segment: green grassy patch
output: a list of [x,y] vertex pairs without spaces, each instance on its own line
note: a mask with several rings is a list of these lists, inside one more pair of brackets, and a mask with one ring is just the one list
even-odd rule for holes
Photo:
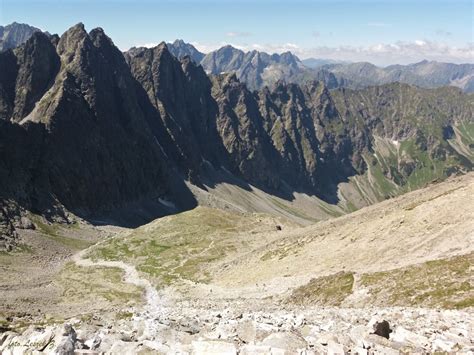
[[209,275],[206,271],[206,265],[222,258],[239,248],[243,242],[234,237],[267,226],[269,230],[271,225],[259,222],[267,217],[256,215],[246,215],[227,212],[209,208],[199,207],[191,211],[159,219],[147,225],[140,227],[125,237],[113,238],[92,249],[88,256],[92,259],[119,260],[135,265],[138,271],[147,274],[156,285],[164,286],[182,278],[198,282],[205,282],[209,281]]
[[431,144],[430,150],[423,148],[424,140],[423,135],[417,138],[411,138],[400,141],[397,149],[395,150],[386,142],[380,139],[375,144],[376,153],[373,157],[367,154],[364,158],[369,166],[369,173],[373,180],[373,190],[379,198],[386,198],[391,197],[426,186],[429,183],[436,180],[443,180],[463,165],[461,159],[466,159],[458,155],[446,140],[439,137],[440,132],[436,130],[428,131],[424,133],[436,142]]
[[63,291],[61,297],[63,302],[74,303],[95,304],[100,301],[112,304],[129,305],[141,303],[143,290],[139,287],[123,282],[123,272],[120,268],[100,267],[81,267],[70,261],[62,270],[57,277],[56,280]]
[[75,223],[68,225],[64,225],[56,223],[49,224],[45,222],[41,216],[31,215],[31,218],[40,233],[46,237],[51,239],[58,243],[63,245],[74,250],[81,250],[91,246],[94,242],[82,239],[70,237],[63,235],[68,232],[68,229],[79,229],[78,225]]
[[28,254],[32,254],[34,253],[34,249],[29,245],[23,243],[19,243],[12,251],[7,251],[1,250],[0,252],[0,256],[12,256],[20,254],[24,254],[24,253]]
[[306,305],[314,305],[339,306],[352,292],[354,280],[353,273],[347,272],[340,272],[335,274],[313,279],[308,283],[295,289],[289,298],[288,301],[295,304]]
[[374,303],[395,306],[416,306],[450,308],[462,308],[474,306],[474,291],[472,266],[474,261],[474,253],[454,257],[447,259],[437,260],[389,271],[361,275],[361,286],[368,288]]
[[474,142],[474,123],[467,122],[463,122],[457,126],[456,127],[458,130],[460,134],[461,141],[466,145],[470,147]]
[[115,319],[120,320],[129,320],[133,317],[134,313],[129,311],[120,311],[115,314]]
[[388,180],[382,171],[382,167],[378,164],[374,164],[376,165],[371,166],[369,171],[371,175],[375,181],[376,185],[375,191],[378,195],[384,199],[388,198],[397,194],[397,189],[395,185]]

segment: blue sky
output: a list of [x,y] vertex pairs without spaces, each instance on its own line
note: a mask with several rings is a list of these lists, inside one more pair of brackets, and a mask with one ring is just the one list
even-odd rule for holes
[[0,0],[0,24],[4,25],[14,21],[28,23],[50,32],[60,34],[77,22],[83,22],[88,30],[101,26],[120,48],[124,50],[132,46],[149,45],[181,38],[205,52],[215,49],[225,44],[231,44],[245,50],[257,49],[272,52],[292,51],[301,57],[320,57],[355,61],[366,60],[382,65],[413,62],[424,59],[430,59],[457,62],[474,62],[473,33],[473,1],[469,0],[370,0],[312,0],[252,0],[203,0],[157,0]]

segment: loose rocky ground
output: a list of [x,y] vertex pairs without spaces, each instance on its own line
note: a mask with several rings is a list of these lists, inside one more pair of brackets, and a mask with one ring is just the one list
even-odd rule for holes
[[[170,307],[162,306],[159,313],[150,318],[150,314],[138,313],[122,313],[118,319],[108,320],[96,315],[87,321],[76,319],[69,320],[77,334],[75,338],[60,325],[43,327],[30,327],[21,335],[9,331],[2,335],[0,349],[4,355],[35,349],[50,352],[59,352],[67,346],[76,348],[76,353],[162,353],[185,354],[262,354],[386,354],[444,352],[459,353],[471,353],[474,349],[472,338],[474,316],[469,312],[412,308],[380,308],[350,309],[326,307],[322,308],[294,308],[290,309],[253,302],[250,308],[248,302],[239,301],[230,305],[210,303],[204,305],[191,302],[181,302]],[[385,320],[389,323],[388,338],[374,333],[377,324]],[[383,327],[379,326],[378,333],[383,335]]]
[[[435,352],[470,353],[474,352],[473,270],[474,206],[471,199],[474,194],[474,174],[469,174],[369,207],[348,215],[302,228],[297,223],[264,214],[229,212],[203,207],[181,214],[160,219],[134,230],[107,227],[99,229],[80,222],[72,226],[60,227],[32,217],[37,229],[22,232],[23,248],[15,253],[1,254],[0,354],[21,353],[34,350],[61,353],[151,353],[252,354],[341,353],[426,353]],[[391,332],[382,324],[387,320]]]

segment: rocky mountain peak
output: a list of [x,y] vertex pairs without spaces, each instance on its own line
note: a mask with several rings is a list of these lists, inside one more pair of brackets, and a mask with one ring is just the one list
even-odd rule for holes
[[0,52],[9,49],[14,48],[26,42],[30,38],[33,33],[37,32],[41,32],[41,30],[35,27],[24,24],[14,22],[9,25],[4,26],[0,26]]
[[160,62],[163,61],[172,62],[176,62],[176,59],[169,50],[168,46],[165,42],[161,42],[158,46],[154,47],[153,50],[154,55],[158,58],[160,58]]
[[241,83],[236,74],[237,73],[232,72],[231,73],[227,73],[218,75],[217,77],[217,81],[223,89],[230,87],[240,86],[244,87],[245,85]]
[[74,26],[70,28],[61,36],[59,41],[57,47],[58,54],[62,57],[66,63],[68,63],[73,60],[74,56],[79,49],[86,43],[91,44],[89,36],[84,27],[83,23],[79,23]]
[[167,50],[165,51],[169,52],[169,51],[168,47],[166,43],[166,42],[163,41],[161,42],[155,47],[153,48],[159,51]]
[[176,39],[172,44],[175,46],[181,46],[181,47],[186,45],[188,43],[183,42],[185,41],[181,39]]
[[189,56],[196,64],[200,63],[204,56],[204,54],[198,51],[192,44],[184,42],[182,39],[177,39],[172,43],[168,43],[168,48],[173,55],[178,59],[182,59],[185,56]]
[[26,115],[32,111],[36,103],[50,87],[53,83],[54,78],[58,72],[60,66],[59,59],[54,46],[49,37],[45,34],[41,32],[35,32],[24,45],[16,49],[17,61],[19,66],[18,73],[16,80],[16,92],[13,112],[11,120],[18,122],[23,119]]
[[294,54],[289,51],[285,52],[280,54],[280,62],[282,62],[288,65],[292,66],[296,66],[300,61]]
[[96,47],[104,46],[115,47],[111,38],[107,36],[102,28],[98,27],[99,28],[95,28],[89,32],[89,36],[93,42]]

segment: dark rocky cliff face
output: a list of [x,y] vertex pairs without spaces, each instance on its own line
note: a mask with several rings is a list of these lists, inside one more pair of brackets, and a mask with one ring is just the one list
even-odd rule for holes
[[4,94],[4,99],[0,104],[0,112],[2,112],[2,118],[9,118],[11,121],[18,122],[31,112],[36,102],[40,99],[53,83],[55,77],[59,70],[60,64],[60,59],[56,52],[56,50],[51,38],[41,32],[35,32],[27,42],[22,46],[1,56],[3,63],[4,73],[0,79],[0,86]]
[[[277,83],[273,88],[252,92],[232,74],[209,76],[188,57],[177,60],[163,44],[151,49],[137,48],[123,55],[100,28],[88,33],[80,23],[64,33],[59,40],[37,33],[21,47],[0,54],[0,105],[0,193],[4,217],[22,208],[57,217],[66,209],[87,217],[145,204],[148,218],[193,207],[196,203],[183,181],[188,180],[199,186],[220,182],[206,169],[210,164],[214,170],[225,168],[246,184],[253,184],[269,192],[290,197],[294,191],[317,196],[330,203],[342,203],[350,211],[354,195],[369,203],[419,187],[430,181],[460,171],[472,169],[474,158],[473,98],[454,88],[421,89],[402,84],[391,84],[359,90],[340,89],[331,91],[322,82],[311,82],[306,85]],[[176,210],[171,210],[158,202],[159,197],[175,202]],[[353,186],[345,196],[340,189],[341,181]],[[11,233],[11,224],[3,223],[4,233]]]
[[2,54],[2,59],[13,57],[21,64],[21,54],[32,48],[32,53],[56,50],[43,64],[47,67],[53,67],[53,84],[50,77],[34,77],[34,65],[16,65],[18,78],[31,78],[23,81],[31,84],[31,92],[36,93],[52,85],[35,104],[31,112],[15,103],[27,101],[16,99],[25,91],[18,87],[14,92],[14,109],[2,111],[14,113],[2,115],[2,158],[2,197],[16,201],[26,208],[43,212],[58,204],[85,216],[103,211],[115,209],[143,199],[155,200],[159,197],[172,196],[174,201],[183,208],[193,206],[193,198],[186,195],[184,184],[179,188],[178,195],[173,194],[181,179],[157,138],[167,135],[158,112],[150,102],[144,90],[131,75],[123,56],[100,28],[86,33],[82,25],[77,25],[66,32],[61,38],[56,49],[52,46],[41,49],[42,43],[34,36],[18,51]]

